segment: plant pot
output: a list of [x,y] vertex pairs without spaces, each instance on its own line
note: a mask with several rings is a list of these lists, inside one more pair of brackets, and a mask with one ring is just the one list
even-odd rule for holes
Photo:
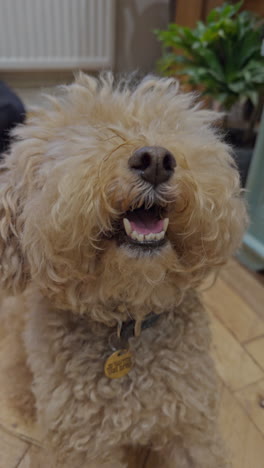
[[246,182],[249,169],[251,161],[253,154],[256,137],[254,133],[245,143],[245,129],[229,128],[227,131],[225,138],[226,142],[233,147],[233,156],[238,168],[240,174],[241,182],[242,187],[245,187]]

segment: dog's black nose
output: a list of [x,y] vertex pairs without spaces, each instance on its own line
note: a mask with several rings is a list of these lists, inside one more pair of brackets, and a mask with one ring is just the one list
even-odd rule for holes
[[135,151],[129,159],[128,163],[130,168],[135,171],[146,181],[155,186],[159,184],[167,181],[172,175],[176,166],[176,162],[174,156],[165,148],[157,146],[145,146]]

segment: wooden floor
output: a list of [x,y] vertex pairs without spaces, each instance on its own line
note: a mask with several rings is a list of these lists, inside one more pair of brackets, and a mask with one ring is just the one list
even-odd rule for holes
[[[205,302],[211,318],[213,337],[213,347],[212,351],[216,364],[217,370],[221,379],[222,391],[220,422],[223,434],[229,447],[234,468],[264,468],[264,286],[233,260],[224,270],[214,286],[209,290],[203,292]],[[0,375],[0,468],[27,468],[30,450],[38,450],[39,443],[36,429],[20,419],[13,409],[8,406],[8,399],[2,390],[4,375]],[[4,336],[0,346],[0,361],[4,361]],[[136,462],[135,467],[143,466],[151,468],[150,460],[143,463]]]

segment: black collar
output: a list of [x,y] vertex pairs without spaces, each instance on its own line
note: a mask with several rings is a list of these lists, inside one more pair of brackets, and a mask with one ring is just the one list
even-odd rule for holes
[[[126,340],[127,340],[132,337],[135,336],[135,329],[136,321],[134,320],[129,320],[129,321],[122,323],[121,329],[120,332],[120,338]],[[146,316],[146,318],[142,321],[141,326],[141,330],[144,330],[153,326],[158,320],[160,316],[156,314],[152,313],[151,313]]]
[[[124,348],[125,350],[128,346],[128,340],[135,335],[136,320],[130,320],[122,323],[121,327],[118,334],[115,330],[109,337],[109,345],[112,350],[116,350]],[[159,319],[160,315],[155,314],[150,312],[146,317],[140,324],[140,330],[142,331],[153,326]]]

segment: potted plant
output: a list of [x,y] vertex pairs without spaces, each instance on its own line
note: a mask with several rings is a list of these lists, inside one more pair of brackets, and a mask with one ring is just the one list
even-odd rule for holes
[[[183,81],[192,87],[200,90],[204,96],[209,96],[211,102],[217,103],[219,109],[228,113],[223,123],[227,129],[227,138],[235,147],[235,155],[241,174],[242,181],[244,185],[252,151],[246,148],[254,146],[254,129],[256,121],[260,112],[262,92],[264,88],[264,60],[261,54],[261,46],[263,31],[263,25],[259,18],[250,11],[239,11],[243,3],[242,1],[235,4],[226,3],[210,12],[205,22],[199,21],[194,29],[170,23],[167,30],[156,30],[155,34],[164,46],[163,56],[158,63],[158,70],[165,75],[180,75]],[[239,129],[230,127],[230,111],[239,105],[243,109],[243,113],[246,118],[246,127]]]

